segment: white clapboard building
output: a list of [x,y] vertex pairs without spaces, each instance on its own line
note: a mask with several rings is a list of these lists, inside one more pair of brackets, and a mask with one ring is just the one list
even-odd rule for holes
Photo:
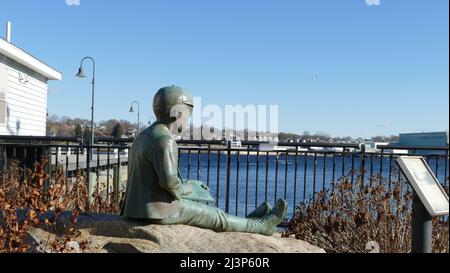
[[8,22],[6,39],[0,38],[0,135],[33,136],[46,136],[47,108],[48,80],[61,80],[62,74],[17,46],[11,43],[10,29],[10,25]]

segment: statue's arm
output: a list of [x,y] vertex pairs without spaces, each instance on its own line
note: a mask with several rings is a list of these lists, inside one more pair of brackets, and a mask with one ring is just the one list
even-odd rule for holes
[[167,138],[159,141],[154,150],[153,156],[153,160],[154,166],[159,178],[159,182],[160,186],[169,192],[174,198],[178,200],[182,199],[182,193],[183,193],[181,181],[178,176],[178,159],[177,152],[178,154],[176,143],[174,140]]

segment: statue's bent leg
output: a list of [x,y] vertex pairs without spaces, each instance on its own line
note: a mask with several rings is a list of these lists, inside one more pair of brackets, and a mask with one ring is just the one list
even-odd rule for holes
[[281,201],[277,205],[277,207],[264,217],[253,219],[236,217],[228,214],[220,209],[203,204],[187,200],[181,200],[179,203],[179,209],[177,214],[167,219],[161,221],[161,224],[183,224],[213,230],[217,232],[236,232],[257,233],[267,235],[273,234],[277,225],[283,221],[286,213],[286,203]]

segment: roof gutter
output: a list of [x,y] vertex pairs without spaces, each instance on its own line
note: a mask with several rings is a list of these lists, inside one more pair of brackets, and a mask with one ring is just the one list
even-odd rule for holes
[[62,80],[62,73],[52,68],[31,55],[13,44],[8,42],[2,38],[0,38],[0,54],[4,55],[20,64],[25,66],[41,75],[45,76],[49,80]]

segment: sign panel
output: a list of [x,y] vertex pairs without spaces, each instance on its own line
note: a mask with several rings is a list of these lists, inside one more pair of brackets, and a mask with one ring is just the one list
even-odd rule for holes
[[426,162],[423,157],[411,156],[403,156],[396,160],[400,167],[427,210],[432,216],[449,215],[449,198],[448,196]]

